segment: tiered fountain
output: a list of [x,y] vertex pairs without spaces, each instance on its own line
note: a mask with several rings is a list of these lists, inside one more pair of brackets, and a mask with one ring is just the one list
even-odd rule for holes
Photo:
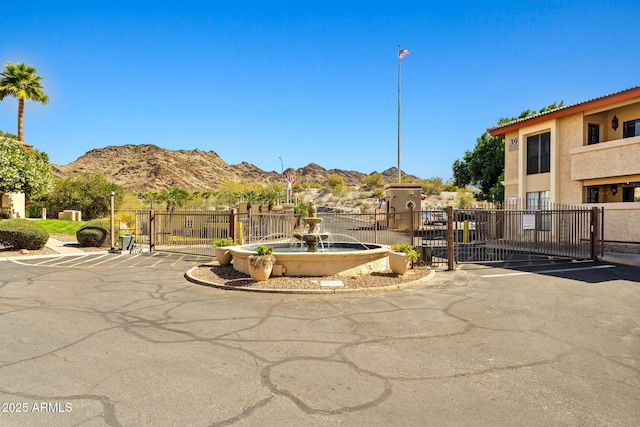
[[318,245],[330,237],[330,233],[318,233],[318,226],[322,221],[323,219],[316,216],[317,209],[313,203],[308,207],[308,217],[306,221],[309,227],[308,231],[304,233],[294,233],[293,237],[299,240],[304,241],[307,247],[307,252],[317,252]]
[[[369,274],[376,272],[386,271],[388,267],[387,256],[389,252],[388,246],[365,243],[343,243],[326,242],[332,234],[318,231],[318,227],[323,218],[316,217],[316,207],[311,205],[308,210],[308,230],[302,233],[294,233],[290,242],[277,241],[272,243],[265,241],[260,243],[274,248],[275,263],[272,275],[305,276],[322,276],[343,275],[347,276]],[[248,275],[248,257],[256,251],[258,244],[228,247],[233,257],[233,269]],[[306,248],[302,246],[300,242],[305,242]]]

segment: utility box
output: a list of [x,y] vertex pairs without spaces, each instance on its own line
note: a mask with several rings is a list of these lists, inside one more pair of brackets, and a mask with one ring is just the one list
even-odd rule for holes
[[430,246],[426,246],[426,243],[423,242],[423,246],[419,246],[419,252],[420,262],[422,262],[427,266],[431,266],[432,264],[432,249]]
[[128,251],[130,252],[133,248],[134,244],[133,235],[125,235],[119,237],[119,249],[123,251]]

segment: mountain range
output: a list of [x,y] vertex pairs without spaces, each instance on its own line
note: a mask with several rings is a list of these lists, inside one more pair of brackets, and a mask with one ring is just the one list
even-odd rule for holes
[[[109,182],[115,183],[130,191],[140,194],[150,190],[159,190],[169,187],[176,187],[191,191],[214,189],[224,182],[229,181],[243,182],[248,184],[277,182],[281,180],[280,173],[275,171],[264,171],[252,164],[245,162],[230,166],[215,151],[189,150],[168,150],[151,144],[131,145],[111,146],[91,150],[67,165],[52,165],[54,176],[58,178],[66,177],[76,172],[87,172],[103,174]],[[336,174],[342,177],[347,185],[352,186],[361,185],[363,178],[375,172],[368,174],[356,171],[347,171],[339,169],[325,169],[313,162],[304,167],[296,169],[289,168],[284,171],[293,174],[298,183],[325,183],[331,174]],[[397,168],[393,167],[382,172],[385,183],[394,182],[397,178]]]

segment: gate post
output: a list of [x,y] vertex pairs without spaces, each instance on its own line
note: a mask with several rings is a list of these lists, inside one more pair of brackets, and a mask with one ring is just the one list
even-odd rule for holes
[[407,205],[409,209],[410,219],[410,233],[409,233],[411,241],[411,247],[414,247],[415,241],[415,233],[414,226],[415,228],[414,219],[414,210],[415,206],[413,202],[409,201]]
[[155,249],[155,239],[156,231],[155,218],[155,214],[153,210],[150,210],[150,222],[149,226],[150,240],[150,253],[154,253]]
[[447,252],[448,266],[447,270],[451,271],[455,269],[454,260],[454,247],[453,224],[453,206],[448,206],[444,209],[447,216],[447,235],[446,233]]
[[591,257],[592,261],[597,261],[599,252],[598,248],[599,240],[598,234],[599,226],[598,222],[599,222],[598,208],[594,206],[591,210],[590,223],[590,237]]
[[[236,233],[237,219],[238,217],[236,208],[232,208],[230,211],[229,218],[229,225],[228,223],[229,231],[229,237],[233,239],[235,245],[236,239]],[[236,243],[241,245],[241,242]]]

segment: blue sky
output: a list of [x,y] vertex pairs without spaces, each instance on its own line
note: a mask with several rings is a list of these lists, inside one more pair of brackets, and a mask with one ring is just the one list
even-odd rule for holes
[[[0,62],[25,62],[35,67],[51,100],[47,106],[26,102],[24,128],[25,140],[49,155],[52,163],[67,164],[91,149],[123,144],[155,144],[164,148],[213,150],[231,165],[246,161],[270,172],[290,167],[298,168],[314,162],[324,167],[371,172],[397,166],[397,42],[412,52],[402,62],[402,171],[424,178],[439,177],[450,180],[452,163],[474,147],[477,138],[500,118],[564,100],[568,105],[640,84],[640,30],[636,24],[640,4],[636,1],[471,1],[467,2],[389,1],[153,1],[60,1],[11,2],[2,6],[4,19],[0,28]],[[0,130],[17,134],[17,100],[8,97],[0,103]]]

